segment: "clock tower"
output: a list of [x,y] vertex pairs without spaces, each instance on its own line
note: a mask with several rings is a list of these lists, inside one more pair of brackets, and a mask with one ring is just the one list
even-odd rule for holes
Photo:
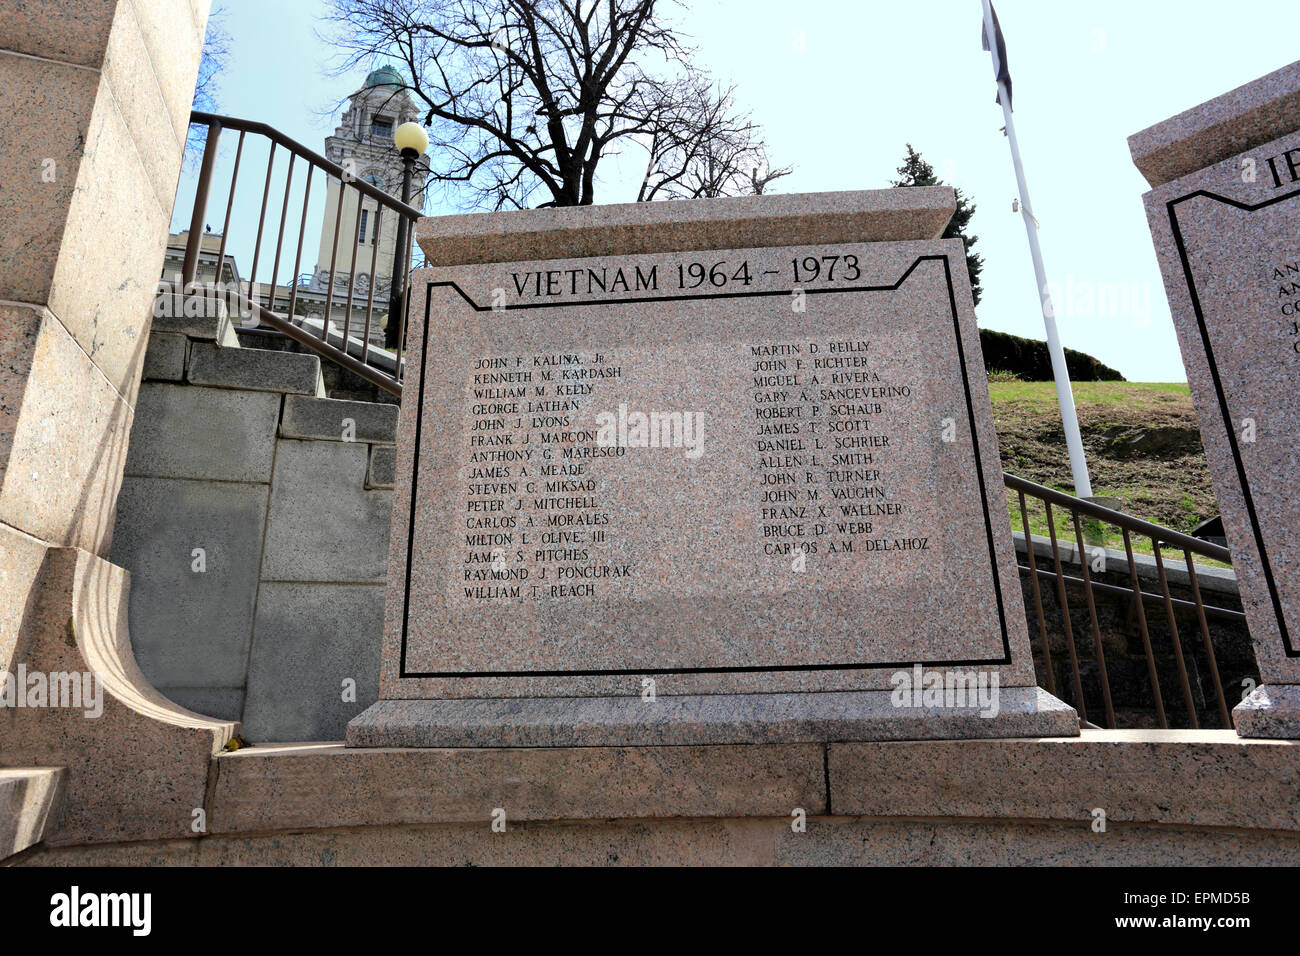
[[[337,180],[329,179],[317,264],[311,283],[312,290],[327,293],[331,261],[335,261],[335,296],[346,295],[354,260],[357,273],[352,288],[354,296],[368,296],[372,278],[376,281],[375,302],[386,310],[395,252],[397,217],[369,197],[359,196],[357,190],[343,188]],[[420,113],[407,92],[404,77],[391,66],[385,65],[370,73],[361,89],[351,95],[336,131],[325,142],[325,157],[343,167],[347,173],[396,197],[400,195],[403,163],[393,143],[393,130],[403,122],[419,121]],[[415,164],[412,185],[413,204],[418,205],[428,174],[427,162],[423,157]],[[344,204],[340,213],[340,193]]]

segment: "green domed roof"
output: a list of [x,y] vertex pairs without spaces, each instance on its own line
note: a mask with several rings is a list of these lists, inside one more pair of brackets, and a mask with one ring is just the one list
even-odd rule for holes
[[398,89],[406,87],[406,81],[400,72],[390,65],[385,65],[373,71],[367,76],[364,84],[364,88],[383,87]]

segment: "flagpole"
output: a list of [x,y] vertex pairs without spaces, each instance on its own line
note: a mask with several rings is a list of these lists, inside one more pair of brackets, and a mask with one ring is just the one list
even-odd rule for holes
[[[1021,210],[1026,230],[1038,287],[1048,347],[1074,482],[1076,497],[1091,498],[1092,492],[1065,355],[1061,345],[1037,234],[1036,220],[1033,215],[1013,120],[1010,95],[1005,83],[999,80],[997,84],[1005,121],[1005,132],[1008,139],[1019,192]],[[982,0],[984,15],[984,32],[991,50],[997,50],[990,0]]]

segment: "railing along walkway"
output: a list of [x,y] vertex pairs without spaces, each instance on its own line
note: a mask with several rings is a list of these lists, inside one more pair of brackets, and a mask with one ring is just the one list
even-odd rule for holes
[[[369,343],[376,316],[376,268],[379,263],[381,224],[385,212],[408,220],[403,248],[394,250],[394,270],[410,262],[415,223],[422,213],[266,124],[194,111],[190,123],[207,127],[181,279],[184,292],[222,296],[242,315],[253,315],[259,323],[283,333],[308,348],[400,398],[405,363],[397,359],[391,372],[370,362],[370,349],[362,347],[358,358],[350,354],[348,339],[359,330],[361,343]],[[339,185],[322,329],[305,328],[274,310],[277,285],[289,289],[288,316],[295,316],[301,285],[299,280],[312,186],[318,178],[327,185],[332,178]],[[248,137],[259,137],[269,142],[248,291],[221,289],[220,277],[227,258],[227,241]],[[197,287],[196,283],[218,149],[223,131],[239,132],[216,260],[216,288]],[[337,304],[343,307],[343,322],[334,322],[336,278],[340,268],[339,245],[344,209],[355,202],[352,224],[360,221],[363,199],[376,202],[369,262],[360,262],[369,278],[363,321],[353,322],[354,307],[360,307],[356,283],[359,250],[363,243],[350,236],[345,295]],[[288,157],[283,196],[279,203],[277,235],[269,284],[256,283],[278,151]],[[380,308],[399,315],[395,356],[403,355],[409,307],[409,287],[402,281],[400,301],[379,303]],[[299,223],[291,270],[281,279],[286,225],[295,217]],[[290,205],[296,171],[305,177],[302,198]],[[334,346],[329,340],[328,327],[342,328],[341,349]]]
[[[1210,708],[1223,728],[1233,726],[1210,621],[1245,627],[1241,609],[1205,603],[1195,556],[1230,565],[1232,557],[1228,549],[1006,473],[1005,486],[1018,504],[1025,544],[1019,569],[1029,585],[1031,640],[1042,660],[1046,689],[1053,694],[1061,693],[1080,713],[1082,720],[1089,721],[1081,667],[1082,649],[1076,638],[1074,617],[1085,610],[1095,676],[1100,687],[1103,714],[1094,714],[1107,728],[1118,726],[1103,634],[1098,615],[1098,594],[1127,603],[1140,637],[1153,709],[1160,727],[1169,727],[1171,719],[1159,675],[1161,659],[1156,647],[1166,648],[1175,665],[1184,725],[1200,727],[1198,696],[1189,672],[1193,655],[1199,656],[1212,685]],[[1120,584],[1096,580],[1094,573],[1113,574],[1106,561],[1117,553],[1095,542],[1106,525],[1118,530],[1123,542],[1127,581]],[[1165,558],[1166,549],[1178,554],[1185,569],[1185,597],[1174,597]],[[1058,689],[1052,646],[1063,644],[1068,657],[1069,687]],[[1060,631],[1050,635],[1043,594],[1044,584],[1054,592],[1060,623]],[[1046,518],[1047,536],[1031,534],[1029,500],[1033,500]],[[1134,540],[1149,546],[1156,573],[1141,568],[1135,554]],[[1179,625],[1179,612],[1193,619],[1196,638],[1184,638]],[[1153,637],[1156,621],[1148,616],[1148,605],[1153,607],[1163,626],[1160,642]],[[1072,541],[1058,541],[1058,517],[1062,517]],[[1144,587],[1142,577],[1154,577],[1159,590]],[[1040,552],[1047,550],[1048,568],[1039,566]],[[1093,543],[1085,535],[1084,524],[1089,524]],[[1070,591],[1075,593],[1075,607],[1071,608]]]

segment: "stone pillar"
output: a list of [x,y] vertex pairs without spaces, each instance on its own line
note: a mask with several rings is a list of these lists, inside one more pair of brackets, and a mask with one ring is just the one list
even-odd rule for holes
[[1300,738],[1300,498],[1295,494],[1300,465],[1300,239],[1300,61],[1129,137],[1133,160],[1153,188],[1144,199],[1250,629],[1264,683],[1234,709],[1234,721],[1241,736]]
[[[126,574],[105,562],[150,321],[183,153],[210,0],[0,0],[0,368],[0,672],[116,668],[118,673],[100,675],[112,720],[99,721],[53,708],[0,707],[0,764],[40,763],[69,766],[69,806],[62,837],[76,840],[102,825],[106,839],[150,830],[185,836],[191,807],[201,805],[207,756],[231,726],[195,723],[138,681],[124,627]],[[171,770],[138,771],[157,756],[164,737],[172,755],[189,760],[185,778],[139,786]],[[143,808],[133,820],[115,810],[135,786]]]
[[148,319],[171,217],[208,6],[207,0],[122,0],[87,3],[76,0],[5,1],[0,16],[0,114],[5,118],[0,148],[0,356],[0,522],[52,544],[107,554],[116,495],[146,341]]

